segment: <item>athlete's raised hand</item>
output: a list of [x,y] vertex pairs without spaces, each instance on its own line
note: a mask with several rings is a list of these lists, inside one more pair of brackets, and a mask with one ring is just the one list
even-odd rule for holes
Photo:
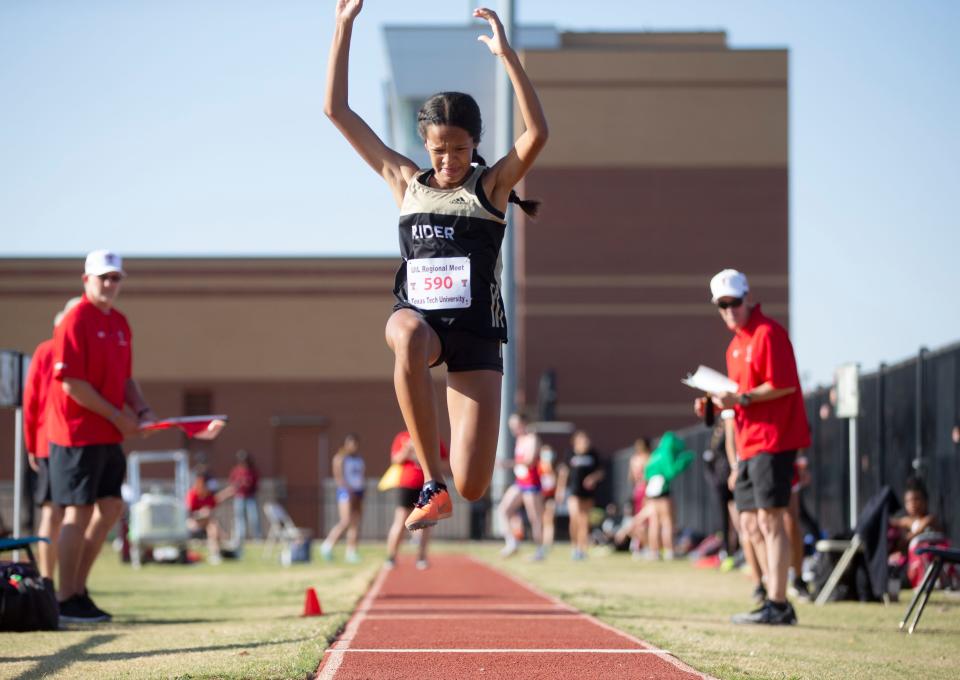
[[495,56],[503,56],[510,48],[500,20],[496,13],[492,10],[482,7],[474,10],[473,16],[488,21],[493,32],[493,36],[483,35],[478,36],[478,40],[484,43]]
[[362,9],[363,4],[363,0],[337,0],[336,11],[336,21],[353,21]]

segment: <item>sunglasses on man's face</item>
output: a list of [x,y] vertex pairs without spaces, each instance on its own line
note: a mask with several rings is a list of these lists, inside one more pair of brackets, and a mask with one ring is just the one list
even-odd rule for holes
[[98,278],[102,281],[109,281],[112,283],[118,283],[123,280],[123,276],[118,273],[108,273],[104,274],[98,275]]
[[722,310],[730,308],[737,308],[741,306],[743,302],[743,298],[734,298],[734,299],[726,301],[721,300],[716,303],[717,307]]

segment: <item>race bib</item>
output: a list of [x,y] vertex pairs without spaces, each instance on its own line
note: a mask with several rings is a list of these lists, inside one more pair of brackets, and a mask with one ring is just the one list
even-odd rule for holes
[[407,284],[407,298],[410,303],[421,309],[429,310],[467,308],[471,306],[470,259],[466,257],[440,258],[412,259],[406,262]]

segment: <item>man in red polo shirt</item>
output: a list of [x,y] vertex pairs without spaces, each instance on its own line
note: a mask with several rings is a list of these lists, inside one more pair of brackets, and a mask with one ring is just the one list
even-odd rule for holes
[[[729,378],[738,384],[737,392],[712,395],[713,402],[721,409],[734,408],[738,458],[734,498],[746,532],[754,535],[759,527],[767,555],[767,600],[754,612],[733,616],[734,623],[793,624],[797,621],[795,611],[786,596],[790,549],[784,525],[784,516],[788,508],[797,450],[810,445],[809,429],[792,345],[785,328],[762,313],[760,306],[751,300],[746,275],[728,268],[714,276],[710,283],[712,298],[724,322],[734,334],[726,353]],[[701,416],[706,402],[698,399],[696,409]]]
[[83,278],[84,296],[54,331],[53,380],[50,384],[47,433],[50,444],[50,476],[52,501],[65,508],[58,550],[60,582],[59,593],[61,620],[69,622],[96,622],[110,619],[110,615],[95,606],[86,589],[87,577],[108,533],[122,513],[121,489],[127,466],[121,444],[124,438],[138,433],[140,426],[155,419],[132,375],[132,339],[128,322],[113,306],[125,275],[119,255],[100,249],[87,255]]
[[[34,492],[34,501],[41,510],[38,531],[39,536],[48,539],[49,543],[40,543],[38,549],[39,570],[43,578],[52,580],[56,563],[57,542],[63,513],[61,508],[51,502],[48,459],[49,451],[46,430],[46,411],[48,390],[53,370],[53,338],[40,343],[33,352],[25,383],[23,397],[24,437],[29,463],[38,478]],[[58,325],[67,311],[80,302],[80,297],[69,300],[63,310],[57,313],[54,320],[54,329]]]

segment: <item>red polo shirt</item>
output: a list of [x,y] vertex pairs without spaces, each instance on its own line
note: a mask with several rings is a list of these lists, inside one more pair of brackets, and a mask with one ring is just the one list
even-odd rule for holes
[[736,406],[736,436],[739,459],[746,460],[762,452],[777,453],[807,447],[810,443],[809,428],[793,348],[786,331],[780,324],[765,316],[758,305],[752,311],[745,327],[737,330],[727,350],[728,376],[738,384],[738,391],[742,393],[768,382],[775,388],[796,387],[795,391],[790,395],[769,401],[752,403],[745,407]]
[[216,497],[214,493],[208,490],[206,494],[201,496],[193,486],[187,492],[185,499],[185,503],[188,511],[192,513],[205,508],[214,509],[217,504]]
[[45,419],[49,385],[51,381],[53,361],[53,338],[40,343],[35,349],[30,362],[23,395],[24,403],[24,438],[27,451],[39,458],[47,458],[49,454]]
[[123,442],[123,435],[109,420],[77,403],[63,391],[62,381],[65,377],[85,380],[105,399],[119,410],[124,407],[127,380],[132,377],[132,337],[126,318],[115,308],[104,314],[84,296],[81,302],[68,312],[54,332],[53,379],[50,384],[47,434],[50,442],[65,446],[82,446],[119,443]]

